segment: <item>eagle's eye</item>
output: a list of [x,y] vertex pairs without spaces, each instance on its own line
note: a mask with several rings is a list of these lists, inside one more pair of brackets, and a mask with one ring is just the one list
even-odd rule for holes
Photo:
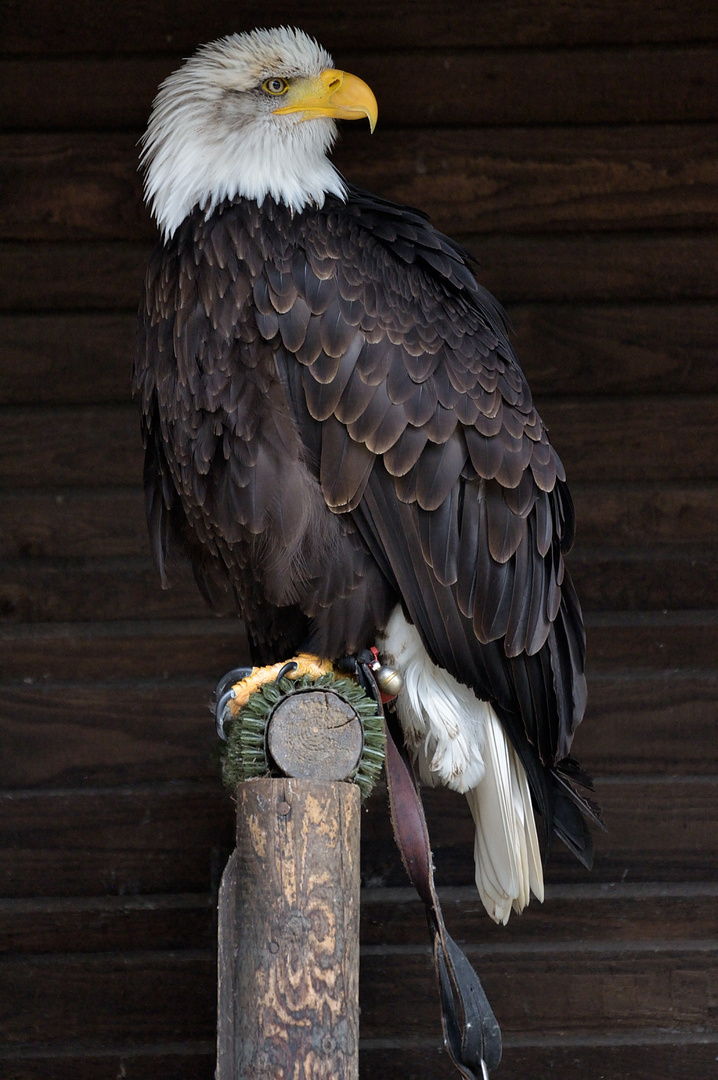
[[289,85],[285,79],[277,77],[266,79],[262,85],[262,89],[274,96],[279,96],[287,92]]

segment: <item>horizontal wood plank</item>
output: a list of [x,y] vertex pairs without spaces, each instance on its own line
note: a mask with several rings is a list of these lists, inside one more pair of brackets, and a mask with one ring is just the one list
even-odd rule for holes
[[[514,332],[513,343],[534,394],[587,396],[601,394],[717,393],[718,373],[714,359],[714,344],[718,336],[718,304],[703,304],[595,305],[543,304],[513,305],[509,313]],[[3,372],[0,405],[53,403],[72,404],[97,404],[129,401],[136,321],[135,313],[124,315],[57,315],[0,317],[0,362]]]
[[195,620],[150,620],[146,622],[126,621],[111,622],[96,620],[86,623],[69,622],[64,624],[0,624],[1,668],[4,678],[28,680],[90,680],[160,678],[205,678],[211,687],[226,670],[248,664],[248,648],[243,625],[235,619],[205,618]]
[[28,311],[117,310],[136,312],[146,265],[154,240],[144,242],[46,243],[40,240],[35,242],[16,242],[0,243],[0,310],[8,312]]
[[[671,952],[670,948],[658,954],[600,951],[585,953],[574,942],[569,949],[557,953],[550,948],[525,958],[509,949],[504,956],[475,954],[468,949],[505,1036],[516,1033],[546,1036],[597,1034],[608,1029],[617,1034],[635,1027],[669,1026],[675,1031],[714,1027],[714,997],[718,975],[715,962],[715,950]],[[362,956],[362,981],[360,993],[364,1037],[410,1037],[437,1034],[438,1022],[433,964],[427,949],[424,955]],[[401,984],[402,994],[396,994],[397,982]]]
[[[574,858],[557,843],[547,873],[547,881],[603,880],[608,881],[689,880],[714,881],[718,872],[718,845],[713,825],[718,811],[718,788],[713,777],[681,778],[657,777],[655,782],[640,780],[622,782],[596,779],[596,797],[603,807],[608,831],[594,830],[596,855],[593,870],[589,872],[577,867]],[[447,849],[446,872],[459,873],[459,864],[452,865],[452,853]]]
[[0,317],[0,363],[3,373],[0,404],[53,402],[94,404],[130,400],[132,363],[137,319],[134,314],[13,316]]
[[539,300],[580,302],[709,300],[718,294],[718,281],[714,269],[718,256],[718,238],[707,233],[655,232],[651,233],[562,235],[470,234],[461,238],[479,261],[479,279],[505,304]]
[[712,483],[682,482],[664,483],[655,482],[648,484],[612,483],[596,484],[571,482],[570,487],[576,510],[577,536],[580,544],[626,547],[689,543],[698,544],[714,544],[718,538],[718,493]]
[[585,720],[576,734],[573,746],[576,756],[594,773],[620,774],[675,775],[681,773],[704,774],[718,772],[718,748],[715,733],[718,723],[718,673],[674,671],[661,674],[600,674],[589,671],[589,698]]
[[[401,53],[364,52],[342,49],[340,64],[369,82],[379,103],[381,126],[455,125],[637,123],[709,121],[718,119],[718,55],[715,46],[681,46],[617,49],[613,48],[549,51],[513,49],[509,51],[476,50],[416,52],[403,47]],[[4,60],[0,65],[0,112],[9,119],[5,130],[118,130],[143,128],[159,84],[182,63],[182,53],[159,56]],[[471,93],[456,94],[455,87],[471,87]]]
[[[232,841],[232,802],[217,784],[145,785],[129,788],[2,793],[0,894],[10,897],[44,896],[51,880],[54,895],[65,896],[140,893],[208,891],[220,852],[229,853]],[[557,845],[546,872],[548,882],[715,881],[718,875],[718,854],[714,824],[718,810],[718,779],[714,777],[659,779],[600,779],[596,788],[610,831],[596,835],[596,860],[590,874]],[[424,796],[439,885],[465,885],[473,883],[473,827],[465,800],[454,793],[439,789]],[[407,879],[392,840],[385,795],[378,788],[363,819],[362,864],[365,885],[403,886]]]
[[[555,842],[545,874],[548,883],[571,883],[671,881],[717,881],[718,869],[718,846],[713,823],[718,812],[718,778],[709,776],[694,778],[596,778],[595,798],[602,804],[608,832],[594,828],[595,850],[594,868],[590,872],[581,867],[560,843]],[[473,884],[473,824],[463,799],[444,788],[423,792],[439,886]],[[390,823],[372,806],[363,823],[364,870],[366,885],[403,885],[405,873],[392,848]],[[381,800],[378,792],[373,802]]]
[[[215,681],[224,672],[217,669],[202,680],[109,681],[99,684],[41,682],[37,684],[0,683],[0,741],[4,747],[3,787],[24,789],[33,787],[77,788],[178,780],[213,780],[218,774],[218,744],[210,708]],[[718,748],[713,737],[718,720],[718,675],[714,671],[590,675],[588,712],[574,742],[575,753],[590,771],[607,774],[665,775],[718,773]]]
[[50,487],[79,484],[85,486],[94,478],[94,486],[125,485],[136,487],[141,484],[143,454],[141,442],[139,412],[137,407],[130,405],[125,407],[55,408],[0,408],[0,485],[15,488],[22,486]]
[[[199,619],[209,611],[187,566],[174,571],[171,588],[163,590],[150,558],[71,560],[26,560],[0,563],[0,618],[23,623],[43,621],[67,623],[71,618],[89,622],[99,614],[104,619]],[[645,611],[680,610],[688,604],[695,609],[715,609],[718,605],[717,555],[713,548],[681,547],[673,546],[652,551],[642,548],[627,551],[578,547],[570,555],[568,565],[585,611]]]
[[0,874],[0,895],[11,897],[47,896],[72,896],[114,894],[210,892],[233,845],[234,815],[232,802],[218,780],[214,783],[188,782],[77,792],[59,789],[51,793],[4,793],[0,798],[6,813],[1,829],[0,849],[4,849]]
[[[587,1080],[655,1080],[657,1058],[665,1077],[671,1080],[713,1080],[715,1072],[716,1040],[710,1034],[687,1041],[679,1032],[657,1040],[649,1034],[637,1032],[632,1041],[614,1036],[610,1043],[603,1041],[555,1039],[547,1044],[516,1045],[511,1037],[505,1038],[501,1069],[502,1080],[575,1080],[577,1075]],[[122,1076],[130,1080],[152,1080],[169,1075],[175,1080],[212,1080],[215,1060],[212,1040],[146,1045],[105,1046],[102,1050],[65,1045],[51,1049],[30,1046],[10,1056],[0,1054],[5,1080],[46,1080],[51,1064],[53,1080],[95,1080]],[[360,1080],[454,1080],[456,1072],[441,1044],[438,1032],[432,1040],[382,1040],[377,1048],[377,1040],[360,1040]]]
[[[399,202],[419,206],[430,213],[438,227],[449,233],[541,232],[670,228],[712,228],[718,220],[718,142],[710,125],[646,125],[642,126],[433,130],[377,133],[371,140],[363,133],[347,132],[335,155],[338,167],[353,182]],[[5,196],[0,212],[0,240],[150,240],[156,234],[142,203],[135,135],[80,133],[72,135],[5,135],[0,140],[0,159],[5,179]]]
[[172,587],[162,590],[157,573],[149,558],[129,558],[125,559],[42,563],[37,560],[0,564],[0,618],[24,622],[51,621],[67,622],[73,619],[90,622],[98,616],[104,619],[186,619],[201,618],[210,612],[195,583],[191,570],[183,564],[171,576]]
[[[651,1041],[641,1046],[641,1035],[637,1034],[629,1044],[614,1035],[610,1041],[573,1040],[557,1038],[546,1045],[512,1045],[511,1036],[505,1039],[499,1076],[504,1080],[577,1080],[628,1080],[656,1080],[657,1060],[664,1076],[673,1080],[710,1080],[714,1077],[717,1049],[715,1036],[707,1035],[704,1041],[681,1042],[680,1033],[669,1036],[671,1043]],[[360,1078],[366,1080],[454,1080],[456,1072],[436,1035],[435,1043],[414,1050],[410,1043],[394,1049],[391,1045],[360,1050]],[[137,1080],[144,1080],[143,1073]]]
[[[712,234],[664,233],[558,235],[472,234],[459,237],[479,259],[479,280],[507,305],[538,300],[572,302],[718,300],[718,276],[713,272],[718,258],[718,238]],[[51,242],[0,242],[0,310],[10,312],[93,310],[136,312],[151,242]]]
[[156,950],[211,949],[216,947],[215,906],[210,895],[191,894],[182,896],[112,897],[18,900],[0,900],[0,953],[16,955],[31,953],[96,953]]
[[[35,558],[41,559],[147,557],[149,550],[143,495],[138,486],[101,489],[12,490],[3,495],[3,515],[0,524],[0,559]],[[576,510],[579,543],[614,548],[679,544],[708,545],[718,542],[718,485],[714,482],[676,482],[640,484],[570,484]]]
[[1,959],[3,1009],[2,1040],[6,1047],[36,1039],[49,1043],[57,1041],[113,1039],[137,1040],[210,1038],[215,1024],[215,958],[212,950],[183,950],[174,952],[153,952],[110,956],[45,956]]
[[[0,558],[36,557],[49,558],[146,557],[150,550],[145,514],[143,493],[138,486],[88,490],[67,489],[8,492],[4,497],[3,516],[0,522]],[[699,504],[695,511],[702,520],[703,515]]]
[[680,668],[716,670],[715,658],[718,653],[718,612],[683,610],[674,612],[627,612],[587,613],[585,619],[589,644],[588,663],[592,671],[605,673],[621,668],[628,670],[640,667],[664,671]]
[[[232,619],[204,619],[175,621],[129,621],[51,624],[0,624],[3,676],[13,680],[69,680],[88,681],[92,680],[191,677],[206,679],[211,686],[222,672],[249,662],[243,625]],[[715,659],[718,654],[718,619],[715,612],[686,611],[671,613],[613,613],[587,614],[589,671],[605,674],[617,670],[648,669],[656,672],[682,668],[715,670]]]
[[701,548],[692,545],[620,550],[577,545],[566,560],[584,611],[653,611],[680,610],[686,607],[712,610],[718,607],[718,554],[713,547]]
[[704,395],[662,399],[654,397],[619,398],[588,401],[543,398],[538,403],[542,417],[550,429],[552,442],[562,459],[571,482],[616,482],[714,479],[718,474],[711,447],[714,429],[713,409],[718,407],[718,399]]
[[[188,565],[179,567],[171,574],[172,588],[162,589],[152,561],[149,556],[114,559],[70,560],[23,559],[0,563],[0,619],[23,623],[85,621],[99,617],[104,620],[183,619],[203,618],[210,610],[201,596]],[[567,560],[584,611],[675,611],[687,607],[712,610],[718,607],[718,555],[714,547],[672,545],[655,548],[623,549],[576,547]],[[233,610],[228,597],[228,611]]]
[[[537,7],[531,0],[491,0],[482,4],[481,17],[460,0],[447,0],[439,6],[420,3],[386,3],[382,0],[371,0],[359,9],[349,7],[329,13],[321,0],[306,0],[301,9],[301,28],[318,38],[328,49],[375,48],[378,39],[386,48],[465,46],[568,45],[618,43],[715,41],[718,36],[718,18],[709,0],[684,0],[679,6],[671,0],[660,0],[652,7],[650,19],[641,0],[628,0],[617,10],[614,0],[582,0],[571,7],[570,16],[558,0]],[[3,52],[24,54],[162,52],[183,53],[214,37],[259,26],[280,25],[287,20],[286,3],[249,1],[239,10],[228,0],[219,0],[209,8],[199,8],[188,0],[177,3],[161,0],[150,8],[136,0],[117,8],[98,8],[86,0],[73,0],[50,10],[39,0],[27,0],[11,9],[2,44]]]
[[0,739],[5,747],[3,781],[4,788],[28,788],[38,786],[74,788],[180,780],[215,780],[219,773],[219,745],[210,706],[215,681],[224,673],[217,670],[215,679],[130,684],[114,682],[98,685],[72,684],[57,687],[48,682],[37,686],[0,684]]
[[362,142],[355,132],[337,158],[340,168],[354,181],[399,202],[419,206],[428,211],[439,228],[450,234],[471,232],[609,230],[711,227],[718,207],[718,154],[706,149],[709,126],[641,126],[637,127],[531,128],[393,133],[392,144],[385,149]]
[[215,1043],[212,1039],[163,1042],[155,1045],[144,1043],[137,1044],[109,1043],[105,1039],[102,1046],[88,1047],[85,1042],[50,1046],[36,1045],[26,1046],[21,1050],[0,1051],[4,1080],[47,1080],[48,1070],[52,1069],[53,1080],[112,1080],[119,1075],[127,1080],[156,1080],[160,1077],[170,1077],[174,1080],[213,1080],[215,1064]]
[[[458,942],[488,948],[511,944],[517,947],[574,942],[578,950],[581,942],[606,943],[609,948],[621,942],[637,948],[650,941],[667,948],[670,942],[686,940],[716,940],[718,936],[718,885],[652,883],[632,886],[619,885],[547,886],[545,902],[540,904],[533,899],[520,917],[511,916],[507,925],[498,927],[488,917],[474,886],[440,889],[440,899],[448,930]],[[362,894],[362,942],[375,948],[427,944],[426,912],[414,889],[407,888],[365,889]],[[33,930],[28,926],[28,940],[33,941]]]
[[[715,951],[687,943],[684,949],[654,954],[573,949],[558,957],[543,949],[527,955],[513,948],[475,958],[486,991],[505,1034],[552,1036],[598,1034],[607,1023],[615,1033],[668,1023],[675,1033],[712,1025],[716,980]],[[104,956],[24,957],[2,961],[3,1039],[7,1046],[28,1041],[28,1033],[41,1037],[46,1044],[84,1038],[91,1042],[104,1038],[133,1040],[210,1038],[215,1024],[214,981],[215,960],[211,952],[185,950]],[[363,1038],[430,1037],[437,1034],[438,1008],[433,965],[426,947],[417,953],[362,955],[360,986]]]
[[[713,451],[714,434],[718,423],[718,395],[589,399],[545,397],[536,403],[551,432],[552,442],[564,462],[570,482],[663,482],[692,480],[709,481],[718,479],[718,462]],[[124,406],[0,407],[0,487],[71,487],[104,488],[114,485],[137,486],[141,484],[142,460],[138,408],[131,404]]]
[[[555,943],[604,942],[609,949],[620,943],[638,949],[652,941],[658,948],[685,941],[705,941],[718,939],[718,886],[655,884],[636,886],[549,886],[543,905],[533,900],[519,918],[512,916],[505,927],[498,927],[488,918],[474,886],[442,889],[440,898],[447,927],[456,941],[488,948],[511,944],[518,948]],[[0,950],[6,954],[49,953],[96,953],[214,947],[216,932],[216,909],[211,895],[118,896],[0,900]],[[361,944],[389,950],[409,945],[427,946],[426,909],[410,886],[390,889],[364,889],[361,900]]]
[[710,304],[613,305],[535,304],[510,306],[509,315],[515,333],[513,344],[535,395],[649,394],[714,393],[718,387],[714,348],[718,332],[718,308]]
[[[578,1074],[584,1080],[655,1080],[657,1058],[667,1080],[713,1080],[715,1072],[716,1039],[709,1034],[688,1040],[678,1032],[657,1040],[648,1033],[637,1032],[634,1037],[615,1037],[610,1041],[556,1039],[545,1044],[515,1045],[516,1039],[505,1038],[501,1069],[502,1080],[574,1080]],[[5,1080],[46,1080],[51,1065],[53,1080],[95,1080],[122,1076],[130,1080],[153,1080],[170,1075],[174,1080],[212,1080],[215,1060],[212,1040],[149,1044],[107,1045],[102,1050],[65,1045],[51,1049],[30,1046],[9,1056],[0,1053]],[[360,1040],[360,1080],[454,1080],[456,1071],[442,1047],[438,1032],[432,1040],[380,1040]]]
[[[0,237],[7,239],[71,240],[76,239],[122,240],[137,239],[152,240],[156,234],[142,205],[141,179],[137,171],[137,136],[90,134],[65,136],[45,135],[5,136],[4,146],[0,140],[0,154],[5,184],[3,207],[0,211]],[[87,224],[94,220],[98,226],[88,230]],[[31,216],[24,225],[22,220],[29,212]]]

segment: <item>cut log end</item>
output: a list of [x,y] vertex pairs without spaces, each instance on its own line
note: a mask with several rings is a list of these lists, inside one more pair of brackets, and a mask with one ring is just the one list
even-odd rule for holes
[[270,714],[267,736],[268,749],[275,763],[284,774],[291,777],[327,781],[345,780],[357,769],[363,748],[363,732],[361,722],[354,708],[331,690],[309,690],[297,692],[281,700]]

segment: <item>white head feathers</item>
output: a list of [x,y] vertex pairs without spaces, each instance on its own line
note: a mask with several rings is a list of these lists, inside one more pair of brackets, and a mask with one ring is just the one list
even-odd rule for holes
[[323,115],[305,123],[296,115],[275,115],[276,100],[262,90],[262,83],[269,78],[315,77],[333,64],[329,54],[302,31],[286,27],[232,35],[204,46],[161,84],[142,143],[141,167],[145,170],[145,196],[166,241],[193,208],[200,205],[208,214],[220,201],[240,195],[261,202],[268,195],[298,211],[313,203],[321,207],[328,192],[345,198],[343,181],[326,156],[336,137],[336,121]]

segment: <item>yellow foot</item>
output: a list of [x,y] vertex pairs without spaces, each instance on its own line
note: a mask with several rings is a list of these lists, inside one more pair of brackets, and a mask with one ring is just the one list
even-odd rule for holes
[[324,674],[333,673],[333,666],[331,661],[322,659],[312,654],[301,653],[287,661],[254,669],[250,675],[232,686],[236,694],[227,704],[228,711],[236,718],[240,710],[247,702],[252,693],[256,692],[264,684],[275,681],[282,668],[289,662],[293,662],[298,666],[286,673],[286,678],[295,679],[308,675],[315,679]]

